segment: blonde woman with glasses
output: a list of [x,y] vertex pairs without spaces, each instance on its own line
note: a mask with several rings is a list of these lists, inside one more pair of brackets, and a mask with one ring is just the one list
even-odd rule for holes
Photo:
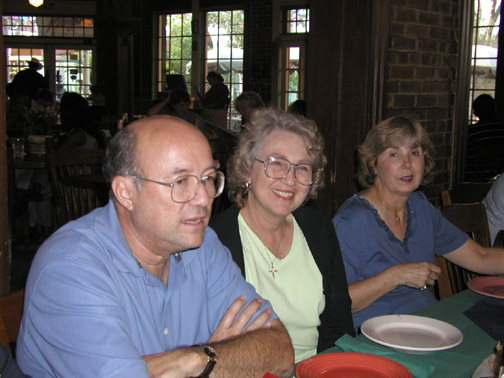
[[295,350],[295,360],[298,362],[332,346],[339,337],[346,333],[353,334],[351,307],[343,264],[337,239],[329,217],[319,211],[303,206],[310,198],[315,198],[321,186],[326,159],[323,153],[323,141],[314,122],[273,109],[269,108],[255,111],[250,128],[241,134],[238,146],[228,166],[229,196],[235,205],[211,220],[210,225],[217,233],[220,239],[230,250],[247,281],[254,285],[259,293],[270,301],[289,333]]

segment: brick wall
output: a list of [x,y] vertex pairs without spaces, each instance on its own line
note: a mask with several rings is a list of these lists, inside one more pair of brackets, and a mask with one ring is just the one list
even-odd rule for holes
[[385,101],[384,118],[403,113],[416,114],[429,133],[436,148],[436,165],[432,183],[423,189],[430,199],[437,203],[440,190],[448,185],[450,178],[449,164],[452,146],[452,120],[453,114],[457,51],[456,34],[458,20],[458,0],[392,0],[391,3],[385,91]]

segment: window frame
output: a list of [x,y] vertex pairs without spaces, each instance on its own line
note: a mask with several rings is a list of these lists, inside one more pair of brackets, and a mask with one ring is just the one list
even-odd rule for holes
[[[469,1],[460,2],[459,53],[457,67],[458,77],[455,95],[453,123],[453,131],[452,140],[455,146],[452,152],[452,157],[449,167],[451,173],[451,185],[463,181],[465,173],[465,162],[467,138],[467,130],[470,122],[469,115],[471,89],[470,84],[472,71],[471,66],[474,17],[474,0]],[[504,106],[499,104],[504,104],[504,75],[498,73],[504,70],[504,57],[499,53],[497,60],[497,69],[495,95],[497,109],[499,114],[504,114]],[[499,51],[504,51],[504,36],[499,32],[499,41],[498,43]],[[503,17],[504,10],[501,6],[501,26]]]

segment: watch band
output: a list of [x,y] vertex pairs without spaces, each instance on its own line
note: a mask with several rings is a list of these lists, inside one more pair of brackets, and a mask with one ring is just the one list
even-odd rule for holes
[[201,349],[208,361],[206,366],[204,370],[199,376],[201,378],[208,378],[213,370],[217,361],[217,354],[214,348],[210,346],[206,345],[200,345]]

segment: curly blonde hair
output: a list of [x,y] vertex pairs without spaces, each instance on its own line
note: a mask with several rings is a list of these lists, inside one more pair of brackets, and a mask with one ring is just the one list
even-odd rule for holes
[[323,138],[318,131],[315,122],[307,119],[272,108],[263,108],[255,112],[248,127],[240,136],[237,147],[227,165],[228,189],[228,195],[231,201],[235,202],[241,209],[245,204],[248,193],[247,183],[250,178],[253,164],[258,152],[263,146],[269,135],[274,131],[288,131],[300,136],[304,141],[308,152],[313,162],[313,183],[310,188],[307,199],[316,198],[318,192],[323,186],[323,173],[327,160],[323,152],[324,148]]
[[421,147],[424,153],[425,165],[422,185],[428,184],[430,178],[429,174],[432,170],[434,166],[434,162],[433,158],[435,150],[427,132],[413,115],[391,117],[383,121],[369,130],[364,141],[358,148],[358,157],[359,163],[357,177],[360,184],[363,188],[368,188],[374,184],[376,176],[376,168],[378,157],[385,149],[392,147],[396,147],[408,143]]

